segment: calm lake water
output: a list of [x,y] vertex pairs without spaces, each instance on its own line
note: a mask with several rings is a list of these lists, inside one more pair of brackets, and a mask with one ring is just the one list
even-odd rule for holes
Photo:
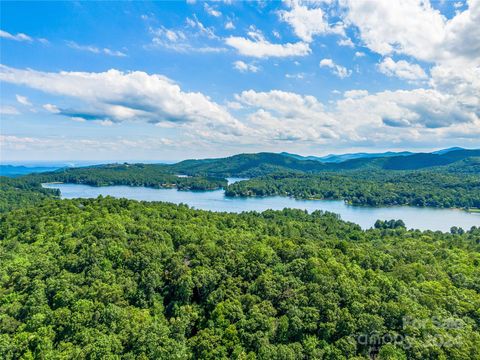
[[[143,187],[115,186],[95,187],[76,184],[43,184],[44,187],[59,189],[63,198],[67,199],[78,198],[95,198],[100,195],[147,201],[161,201],[179,204],[184,203],[196,209],[230,212],[257,211],[263,211],[268,209],[279,210],[286,208],[304,209],[309,211],[320,210],[328,211],[339,214],[343,220],[350,221],[358,224],[364,229],[372,227],[376,220],[402,219],[408,228],[413,228],[423,230],[432,230],[449,231],[452,226],[462,227],[467,230],[474,226],[480,226],[480,213],[472,213],[455,209],[441,209],[400,206],[396,207],[362,207],[346,205],[343,201],[319,200],[297,200],[292,198],[276,196],[260,198],[236,198],[224,197],[224,190],[204,191],[179,191],[175,189],[156,189]],[[244,179],[230,178],[229,183]]]

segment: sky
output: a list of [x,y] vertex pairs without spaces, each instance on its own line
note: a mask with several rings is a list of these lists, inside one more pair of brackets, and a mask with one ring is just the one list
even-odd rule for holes
[[64,160],[171,161],[189,158],[220,157],[244,152],[285,151],[306,155],[320,155],[361,151],[376,152],[391,150],[427,151],[454,146],[480,148],[480,0],[460,1],[423,1],[323,0],[313,1],[289,0],[285,1],[57,2],[0,2],[0,71],[1,161]]

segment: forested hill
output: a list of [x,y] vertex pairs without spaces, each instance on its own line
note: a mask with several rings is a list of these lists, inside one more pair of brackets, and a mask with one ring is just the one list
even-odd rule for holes
[[0,176],[16,177],[33,173],[39,173],[51,171],[54,171],[60,167],[48,166],[50,167],[44,166],[25,166],[5,165],[0,165]]
[[242,176],[253,177],[275,172],[284,171],[312,172],[317,171],[321,171],[325,169],[325,164],[314,160],[301,160],[275,153],[257,153],[253,154],[240,154],[225,158],[194,160],[186,160],[179,163],[166,166],[172,171],[189,175],[198,174],[226,177],[233,176]]
[[370,169],[381,170],[415,170],[452,164],[456,162],[475,157],[480,157],[480,150],[469,150],[461,149],[438,154],[434,153],[420,153],[409,155],[391,156],[372,158],[359,158],[336,163],[324,163],[320,161],[298,159],[289,155],[272,153],[241,154],[225,158],[197,160],[187,160],[176,164],[164,166],[171,171],[191,175],[206,175],[222,177],[234,176],[247,177],[253,177],[271,174],[277,172],[294,172],[313,173],[327,171],[341,171]]
[[163,165],[157,164],[112,164],[73,168],[66,168],[51,172],[27,175],[23,179],[38,182],[60,182],[84,184],[94,186],[122,185],[139,186],[143,186],[157,188],[170,188],[175,187],[181,190],[206,190],[217,189],[226,186],[227,182],[222,178],[217,178],[198,176],[187,177],[179,176]]
[[[389,205],[403,205],[425,207],[434,207],[476,209],[480,208],[480,172],[474,173],[460,172],[464,167],[455,167],[446,169],[432,168],[438,171],[385,171],[330,172],[311,174],[273,174],[254,178],[229,185],[226,191],[226,196],[267,196],[278,195],[306,199],[341,199],[352,205],[382,206]],[[479,164],[466,167],[470,169],[478,168]]]
[[0,215],[0,359],[204,359],[295,360],[316,359],[333,360],[480,359],[480,229],[474,228],[468,231],[452,229],[452,233],[408,231],[398,222],[378,223],[377,229],[362,231],[358,225],[341,221],[334,214],[291,210],[236,214],[205,212],[165,203],[150,203],[108,198],[75,200],[50,200]]

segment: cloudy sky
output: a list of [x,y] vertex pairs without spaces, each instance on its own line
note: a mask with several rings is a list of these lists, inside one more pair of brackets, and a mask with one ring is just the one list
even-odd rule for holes
[[228,1],[202,2],[64,2],[1,2],[0,58],[1,114],[1,160],[172,160],[229,155],[241,152],[284,151],[315,155],[356,151],[411,150],[421,151],[456,146],[480,148],[480,0],[463,1],[419,1],[325,0],[304,2],[295,0],[250,2]]

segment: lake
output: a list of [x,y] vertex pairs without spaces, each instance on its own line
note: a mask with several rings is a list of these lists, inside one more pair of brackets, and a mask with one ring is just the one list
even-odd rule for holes
[[[184,203],[196,209],[230,212],[257,211],[263,211],[268,209],[279,210],[286,208],[304,209],[310,212],[317,210],[327,211],[339,214],[343,220],[350,221],[358,224],[365,229],[372,227],[376,220],[402,219],[408,228],[413,228],[423,230],[432,230],[449,231],[452,226],[458,226],[467,230],[474,226],[480,226],[480,213],[472,213],[456,209],[442,209],[401,206],[383,207],[363,207],[347,205],[343,201],[329,200],[299,200],[292,198],[279,196],[238,198],[226,197],[223,190],[205,191],[179,191],[175,189],[156,189],[143,187],[115,186],[94,187],[87,185],[50,183],[42,186],[61,190],[61,197],[65,199],[80,198],[95,198],[100,195],[144,201],[163,201],[177,204]],[[244,179],[230,178],[229,183]]]

